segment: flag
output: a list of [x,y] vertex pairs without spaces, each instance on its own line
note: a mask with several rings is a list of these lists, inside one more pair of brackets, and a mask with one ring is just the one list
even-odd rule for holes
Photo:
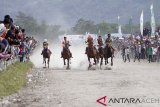
[[156,30],[155,26],[156,28],[155,21],[155,20],[153,8],[153,3],[150,8],[151,10],[151,37],[154,37],[155,33],[155,28]]
[[122,35],[121,25],[119,25],[118,33],[121,35]]
[[120,21],[120,16],[118,16],[118,33],[120,37],[122,37],[122,33]]
[[118,22],[120,20],[120,16],[118,16]]
[[140,30],[142,36],[143,34],[143,10],[142,10],[140,18]]
[[132,33],[132,15],[129,20],[129,28],[131,35]]

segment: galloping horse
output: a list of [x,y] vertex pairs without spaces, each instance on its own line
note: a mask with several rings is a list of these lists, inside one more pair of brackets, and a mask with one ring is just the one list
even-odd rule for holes
[[45,64],[45,69],[46,67],[46,59],[49,59],[47,60],[48,68],[49,68],[50,57],[52,53],[49,49],[48,50],[47,48],[43,50],[41,54],[42,56],[43,54],[43,61]]
[[92,65],[90,59],[93,58],[94,59],[94,63],[96,66],[97,62],[97,59],[98,53],[96,48],[95,47],[89,48],[88,46],[87,52],[88,53],[86,53],[88,58],[89,64],[88,70],[89,69],[90,69]]
[[64,65],[66,65],[65,59],[66,61],[67,59],[67,68],[65,69],[69,69],[70,68],[69,63],[70,65],[71,54],[68,48],[69,47],[64,47],[62,54],[63,62],[64,60]]
[[98,51],[97,61],[99,64],[99,58],[100,60],[100,69],[103,64],[104,52],[104,48],[101,46],[99,46]]
[[114,50],[111,46],[107,45],[106,45],[104,49],[104,54],[105,64],[106,66],[108,62],[108,58],[111,58],[111,66],[113,66],[113,62]]

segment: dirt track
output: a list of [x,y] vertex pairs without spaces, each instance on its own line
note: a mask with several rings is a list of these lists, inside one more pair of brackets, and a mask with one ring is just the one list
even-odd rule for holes
[[[96,70],[92,71],[82,70],[67,70],[51,68],[52,69],[34,68],[33,70],[28,76],[29,82],[25,88],[18,92],[19,93],[5,98],[4,101],[0,104],[4,103],[4,107],[8,105],[8,107],[104,107],[96,102],[96,100],[101,97],[105,96],[110,97],[115,97],[117,98],[122,97],[155,98],[160,98],[160,72],[160,68],[158,63],[154,63],[150,64],[148,62],[124,63],[120,60],[116,59],[115,62],[115,66],[110,70]],[[114,103],[106,105],[112,107],[159,107],[160,105],[156,103],[148,104],[112,104]]]

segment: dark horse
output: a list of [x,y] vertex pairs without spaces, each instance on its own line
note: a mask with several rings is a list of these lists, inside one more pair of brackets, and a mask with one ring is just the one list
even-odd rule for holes
[[106,45],[104,49],[104,54],[105,64],[106,66],[108,62],[108,58],[111,58],[111,66],[113,66],[113,62],[114,50],[111,46],[107,45]]
[[46,67],[46,59],[48,59],[47,63],[48,65],[48,69],[49,67],[50,57],[52,53],[49,49],[43,49],[42,53],[40,54],[43,55],[43,63],[45,63],[45,69]]
[[91,48],[88,48],[87,46],[87,55],[89,63],[89,65],[88,69],[90,69],[92,65],[90,59],[93,58],[94,59],[94,63],[96,66],[97,62],[97,53],[98,55],[97,50],[95,47]]
[[104,51],[104,48],[101,46],[100,45],[98,49],[97,60],[98,64],[100,61],[100,68],[101,70],[101,66],[103,65]]
[[62,54],[63,62],[64,60],[64,65],[66,65],[65,59],[66,61],[67,59],[67,68],[65,69],[69,69],[70,67],[69,66],[71,57],[71,53],[69,49],[70,48],[64,47]]

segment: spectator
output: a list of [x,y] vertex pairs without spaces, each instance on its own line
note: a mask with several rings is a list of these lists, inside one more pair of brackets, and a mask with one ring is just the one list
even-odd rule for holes
[[145,59],[145,55],[146,51],[144,46],[142,46],[141,51],[141,58],[144,59]]
[[5,48],[4,52],[5,54],[7,50],[9,46],[9,45],[8,41],[4,38],[0,37],[0,43],[4,44]]
[[135,53],[134,62],[135,62],[137,58],[140,63],[140,57],[138,45],[136,46],[135,44]]
[[156,59],[157,51],[157,47],[155,45],[153,48],[152,46],[153,54],[153,61],[155,62],[157,58]]
[[151,45],[149,45],[149,47],[147,51],[149,59],[149,64],[152,60],[153,51]]
[[[129,47],[127,47],[125,53],[126,53],[125,58],[125,63],[128,58],[129,63],[130,61],[130,51]],[[126,57],[127,57],[127,58],[126,59]]]

